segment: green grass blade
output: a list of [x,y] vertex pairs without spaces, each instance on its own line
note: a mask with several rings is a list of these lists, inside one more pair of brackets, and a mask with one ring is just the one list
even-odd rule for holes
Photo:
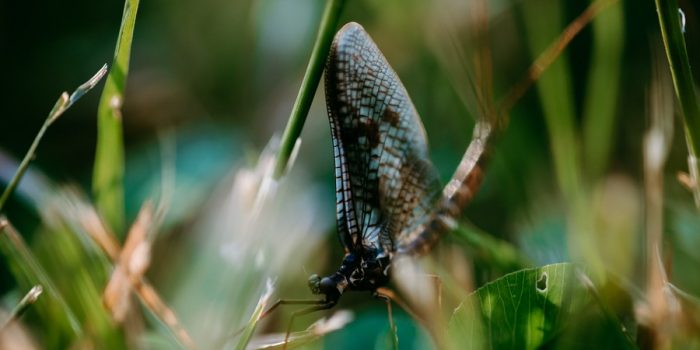
[[453,237],[459,241],[474,249],[476,255],[483,256],[485,260],[494,265],[507,271],[517,270],[531,266],[530,262],[512,245],[508,242],[497,238],[479,230],[472,225],[466,225],[462,224],[457,229],[453,231]]
[[585,99],[583,120],[584,160],[591,180],[595,180],[603,174],[607,165],[614,137],[617,103],[620,93],[619,89],[624,35],[624,12],[623,3],[619,2],[610,6],[606,11],[602,11],[592,23],[593,39],[591,70],[589,77]]
[[[560,188],[567,200],[572,202],[578,196],[580,189],[580,151],[575,130],[575,117],[573,95],[570,71],[568,61],[563,55],[553,62],[537,83],[537,87],[550,139],[552,153],[554,158],[555,171]],[[522,5],[525,26],[527,31],[528,44],[530,52],[535,56],[542,52],[552,40],[556,38],[562,27],[562,4],[557,2],[538,0],[532,0]],[[548,17],[547,21],[542,20],[543,16]]]
[[70,96],[65,92],[63,92],[48,115],[30,147],[9,184],[0,197],[0,212],[2,212],[4,205],[16,188],[27,170],[30,162],[34,159],[36,150],[47,129],[69,108],[79,99],[96,85],[103,77],[108,69],[105,64],[97,73],[86,82],[79,86]]
[[124,192],[123,188],[124,166],[124,152],[121,109],[128,72],[134,28],[139,0],[126,0],[112,66],[109,73],[98,107],[98,126],[97,145],[93,177],[93,191],[98,210],[115,233],[122,234],[124,227]]
[[679,7],[677,0],[655,0],[662,36],[676,94],[680,104],[689,145],[692,153],[696,154],[700,149],[700,110],[695,92],[691,70],[685,40],[680,21]]
[[[697,184],[698,180],[698,164],[696,156],[700,150],[700,112],[694,86],[692,73],[689,61],[680,15],[680,10],[677,0],[671,0],[665,1],[655,0],[659,23],[675,91],[681,108],[687,145],[689,150],[688,167],[692,178]],[[700,208],[700,188],[696,187],[693,192],[696,206]]]
[[[561,56],[549,66],[536,84],[549,136],[551,152],[553,157],[554,170],[563,201],[567,206],[567,242],[572,258],[576,261],[584,262],[591,271],[592,278],[599,283],[605,276],[597,243],[592,235],[586,233],[591,232],[592,214],[590,210],[590,199],[585,187],[586,179],[583,174],[582,149],[577,128],[571,69],[565,56]],[[560,32],[563,22],[563,3],[543,0],[531,0],[521,6],[526,27],[529,50],[534,55],[542,51],[551,40]],[[598,11],[611,2],[596,2]],[[549,20],[543,21],[543,16]]]
[[75,314],[68,305],[45,270],[30,250],[21,236],[4,217],[0,217],[0,250],[7,258],[16,277],[22,279],[30,285],[40,284],[45,288],[51,299],[58,303],[63,310],[67,319],[69,325],[76,336],[80,337],[83,333],[81,326]]
[[274,174],[274,178],[278,179],[285,173],[289,159],[298,138],[302,130],[316,90],[321,78],[326,60],[345,0],[328,0],[322,18],[316,40],[313,47],[311,55],[302,83],[281,141],[280,148],[276,162]]
[[236,350],[244,350],[248,347],[248,343],[250,342],[255,331],[256,327],[262,316],[268,304],[273,291],[272,283],[268,283],[267,288],[261,296],[257,305],[251,316],[249,321],[243,330],[240,338],[236,346]]

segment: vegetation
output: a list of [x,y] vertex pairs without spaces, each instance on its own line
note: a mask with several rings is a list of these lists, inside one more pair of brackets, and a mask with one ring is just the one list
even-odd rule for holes
[[[3,95],[0,146],[0,348],[282,348],[290,317],[302,302],[294,301],[266,313],[277,299],[299,300],[313,297],[306,285],[308,274],[335,271],[343,254],[335,233],[332,149],[320,83],[332,34],[345,22],[358,21],[369,31],[401,78],[422,117],[431,145],[431,157],[445,182],[468,145],[471,128],[478,118],[498,118],[506,127],[497,144],[481,190],[455,230],[424,258],[395,260],[392,283],[381,292],[392,297],[392,308],[368,294],[348,293],[334,309],[295,318],[287,348],[617,348],[700,348],[700,254],[700,192],[696,156],[700,141],[700,112],[695,85],[700,47],[697,6],[688,1],[561,0],[487,1],[206,0],[194,3],[127,0],[122,4],[85,2],[79,6],[34,9],[20,2],[7,5],[14,15],[0,40],[9,49],[2,59],[13,89]],[[41,125],[53,94],[94,74],[93,68],[113,61],[71,94],[63,93]],[[101,97],[88,91],[104,80]]]

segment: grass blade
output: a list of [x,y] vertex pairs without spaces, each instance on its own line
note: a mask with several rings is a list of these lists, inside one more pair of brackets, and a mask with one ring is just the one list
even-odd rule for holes
[[124,226],[124,192],[123,187],[124,165],[124,152],[121,109],[128,72],[133,35],[139,0],[126,0],[112,66],[109,73],[98,107],[98,129],[97,144],[93,177],[93,191],[98,209],[114,232],[122,234]]
[[[688,165],[692,179],[696,185],[698,180],[697,155],[700,150],[700,107],[697,100],[683,30],[684,25],[681,21],[681,11],[676,0],[669,0],[665,1],[655,0],[659,23],[675,91],[681,108],[683,118],[686,140],[689,152]],[[693,193],[696,205],[700,208],[700,191],[697,184]]]
[[0,333],[7,326],[17,319],[32,305],[36,302],[39,297],[43,292],[41,285],[36,285],[22,298],[11,312],[9,316],[0,326]]
[[55,300],[61,307],[65,313],[68,323],[75,334],[80,337],[83,332],[80,324],[77,318],[64,299],[47,273],[27,246],[21,236],[4,217],[0,217],[0,251],[6,256],[8,261],[14,264],[15,275],[32,284],[38,283],[44,287],[51,298]]
[[[507,114],[519,99],[523,97],[528,90],[557,59],[568,46],[571,41],[579,34],[581,30],[601,12],[619,0],[599,0],[594,2],[562,31],[558,38],[542,51],[532,64],[523,78],[514,85],[502,99],[498,106],[499,116]],[[539,52],[531,48],[531,52]],[[528,11],[525,14],[526,18],[530,12]],[[540,47],[542,42],[537,42]],[[543,39],[539,38],[536,40],[540,41]]]
[[591,68],[586,89],[583,120],[584,161],[592,180],[599,178],[605,171],[614,139],[617,103],[620,93],[619,89],[621,74],[621,69],[624,34],[624,13],[622,3],[616,1],[615,5],[600,13],[592,23],[592,31],[594,36],[591,59]]
[[655,0],[659,23],[675,90],[682,109],[683,115],[689,146],[696,155],[700,148],[700,108],[698,104],[693,82],[692,73],[689,61],[683,30],[680,18],[679,8],[677,0]]
[[[569,202],[577,198],[580,190],[581,177],[580,166],[580,149],[575,129],[575,114],[573,100],[572,80],[568,60],[564,57],[560,57],[548,67],[548,71],[541,76],[536,87],[538,91],[549,135],[557,179],[562,192]],[[523,4],[522,8],[524,15],[530,51],[534,54],[542,52],[561,29],[562,15],[561,3],[537,0]],[[541,21],[542,16],[548,16],[550,21]]]
[[63,92],[48,115],[44,123],[40,129],[12,179],[0,198],[0,213],[5,203],[16,188],[27,170],[30,162],[34,159],[36,150],[47,129],[69,108],[81,97],[94,87],[103,77],[107,70],[107,66],[103,65],[101,69],[86,82],[81,85],[69,96],[67,92]]
[[475,250],[475,255],[480,255],[493,264],[507,271],[517,270],[525,268],[531,265],[527,259],[512,245],[505,241],[500,240],[491,235],[480,231],[472,225],[466,225],[462,224],[454,231],[452,237]]
[[297,140],[301,132],[311,105],[314,95],[321,78],[325,62],[328,55],[335,31],[345,0],[328,0],[322,18],[318,33],[304,77],[287,125],[283,135],[274,171],[274,178],[278,179],[285,173],[290,156],[292,153]]
[[272,283],[269,281],[267,287],[265,291],[261,296],[257,305],[248,323],[245,327],[241,335],[241,338],[236,346],[236,350],[245,350],[253,335],[256,328],[257,324],[261,318],[265,309],[266,309],[273,291]]

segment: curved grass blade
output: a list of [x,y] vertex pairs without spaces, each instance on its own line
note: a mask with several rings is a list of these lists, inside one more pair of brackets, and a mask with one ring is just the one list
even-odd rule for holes
[[253,334],[260,319],[266,309],[273,291],[272,283],[268,282],[266,289],[260,298],[254,310],[248,323],[242,332],[240,340],[236,346],[236,350],[244,350],[247,348],[248,344],[252,338]]
[[[700,150],[700,107],[698,103],[684,35],[684,24],[682,20],[683,16],[677,0],[655,0],[659,23],[675,91],[681,107],[687,144],[689,151],[688,165],[692,179],[697,185],[698,181],[697,155]],[[700,189],[695,185],[694,196],[696,206],[700,208]]]
[[684,122],[688,135],[689,145],[696,153],[700,151],[700,109],[695,91],[692,74],[681,21],[680,10],[677,0],[655,0],[659,23],[677,97],[680,103],[683,114]]
[[33,142],[19,166],[14,176],[0,198],[0,213],[4,205],[7,200],[16,188],[27,170],[30,162],[34,159],[36,150],[47,129],[69,108],[79,99],[96,85],[104,76],[107,71],[107,66],[105,63],[100,70],[87,81],[81,85],[69,96],[67,92],[63,92],[48,115],[43,125],[35,137]]

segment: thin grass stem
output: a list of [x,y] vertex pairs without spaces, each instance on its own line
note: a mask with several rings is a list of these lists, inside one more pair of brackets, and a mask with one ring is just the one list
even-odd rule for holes
[[315,93],[319,84],[323,71],[325,62],[329,52],[332,41],[345,0],[328,0],[322,18],[316,40],[314,44],[309,62],[299,91],[282,138],[275,166],[274,175],[275,180],[281,178],[287,170],[289,160],[294,148],[296,141],[300,135],[307,116]]
[[44,135],[50,126],[69,108],[79,99],[96,85],[103,77],[107,71],[107,67],[105,63],[100,70],[87,81],[81,85],[69,96],[66,91],[62,93],[52,109],[49,113],[31,145],[6,189],[4,190],[0,199],[0,213],[6,202],[19,184],[22,178],[26,172],[30,163],[35,157],[37,149]]
[[0,332],[4,329],[14,321],[18,319],[26,310],[38,300],[39,296],[43,293],[43,289],[41,285],[36,285],[30,289],[30,290],[18,303],[13,309],[10,313],[9,317],[0,325]]

